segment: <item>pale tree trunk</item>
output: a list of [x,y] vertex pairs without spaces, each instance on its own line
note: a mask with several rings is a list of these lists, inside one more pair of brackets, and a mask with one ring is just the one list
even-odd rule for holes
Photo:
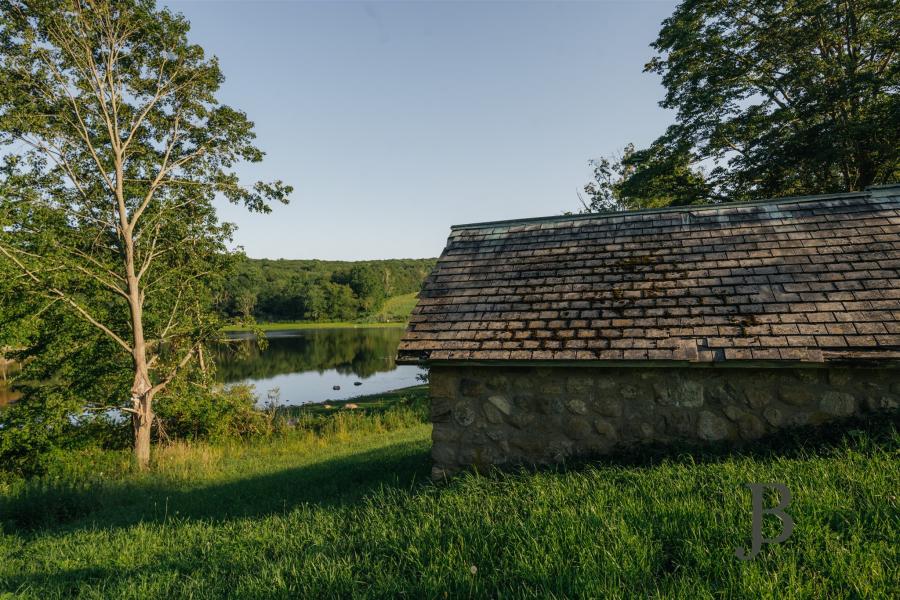
[[146,348],[146,343],[144,338],[142,301],[139,280],[135,272],[133,242],[131,238],[131,232],[127,230],[126,247],[126,277],[133,334],[133,360],[135,372],[131,394],[135,458],[140,469],[149,467],[151,431],[154,415],[152,407],[153,395],[153,386],[150,380]]
[[141,301],[137,278],[133,276],[133,260],[127,262],[128,281],[129,287],[129,302],[131,311],[133,334],[133,360],[135,372],[131,393],[132,412],[132,421],[134,433],[134,443],[135,457],[139,468],[144,469],[149,466],[151,432],[154,416],[152,404],[153,400],[153,386],[150,380],[143,329]]
[[135,266],[134,221],[129,219],[125,206],[123,184],[124,171],[122,155],[117,147],[114,159],[116,172],[116,197],[118,205],[124,253],[125,278],[133,338],[132,354],[135,374],[131,391],[132,419],[135,459],[139,468],[143,470],[149,466],[150,458],[151,434],[154,417],[152,406],[153,396],[155,391],[150,379],[146,344],[143,327],[143,293],[140,287],[140,277]]
[[135,459],[140,470],[149,467],[152,424],[155,415],[152,410],[152,399],[147,392],[138,393],[133,390],[132,395],[132,422],[134,437],[134,445]]

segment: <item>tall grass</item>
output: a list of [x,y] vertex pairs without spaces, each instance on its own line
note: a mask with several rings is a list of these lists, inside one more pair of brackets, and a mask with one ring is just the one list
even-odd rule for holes
[[[309,411],[296,431],[274,439],[241,444],[177,444],[158,450],[151,473],[136,473],[115,452],[84,456],[49,479],[7,484],[0,500],[0,590],[25,598],[390,597],[433,598],[451,597],[890,598],[900,589],[898,574],[900,443],[896,419],[879,419],[823,430],[790,434],[738,452],[721,449],[689,454],[642,452],[550,470],[461,475],[445,485],[428,482],[430,428],[409,404],[399,403],[367,413]],[[749,544],[750,500],[746,482],[782,482],[792,490],[795,531],[786,543],[766,547],[755,561],[739,562],[733,548]],[[769,535],[776,534],[776,520],[766,523]],[[61,505],[76,509],[48,514]]]

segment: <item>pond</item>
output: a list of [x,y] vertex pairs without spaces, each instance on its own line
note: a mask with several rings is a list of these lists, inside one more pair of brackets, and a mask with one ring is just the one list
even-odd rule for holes
[[6,404],[15,400],[19,397],[19,394],[15,392],[8,387],[6,383],[0,380],[0,408]]
[[262,403],[266,400],[268,391],[278,387],[280,394],[280,403],[293,405],[330,400],[342,400],[362,395],[380,393],[421,383],[417,376],[426,373],[425,369],[415,366],[397,365],[395,359],[398,346],[404,331],[403,327],[370,327],[370,328],[314,329],[267,331],[268,348],[260,351],[252,333],[230,333],[231,343],[221,346],[215,353],[218,378],[225,383],[249,383],[254,385]]
[[18,398],[19,394],[10,389],[8,385],[8,380],[19,371],[17,363],[6,359],[0,356],[0,407]]

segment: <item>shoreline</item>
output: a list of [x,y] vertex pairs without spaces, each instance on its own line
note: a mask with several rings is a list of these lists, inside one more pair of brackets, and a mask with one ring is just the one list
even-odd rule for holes
[[[341,400],[324,400],[293,405],[280,405],[277,410],[288,415],[297,415],[301,413],[324,414],[338,412],[342,410],[351,410],[382,409],[397,402],[401,398],[407,395],[427,391],[429,386],[426,382],[410,386],[403,387],[378,393],[366,394]],[[353,405],[349,409],[347,405]]]

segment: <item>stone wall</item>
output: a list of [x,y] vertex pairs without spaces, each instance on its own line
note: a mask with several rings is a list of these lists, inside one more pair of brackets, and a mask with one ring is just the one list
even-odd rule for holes
[[900,400],[900,369],[830,368],[763,369],[735,368],[589,368],[567,367],[462,367],[432,366],[430,374],[434,477],[441,477],[471,465],[483,468],[491,465],[548,464],[563,461],[568,457],[600,454],[639,443],[685,441],[704,442],[753,440],[780,428],[809,425],[864,412],[896,409]]

